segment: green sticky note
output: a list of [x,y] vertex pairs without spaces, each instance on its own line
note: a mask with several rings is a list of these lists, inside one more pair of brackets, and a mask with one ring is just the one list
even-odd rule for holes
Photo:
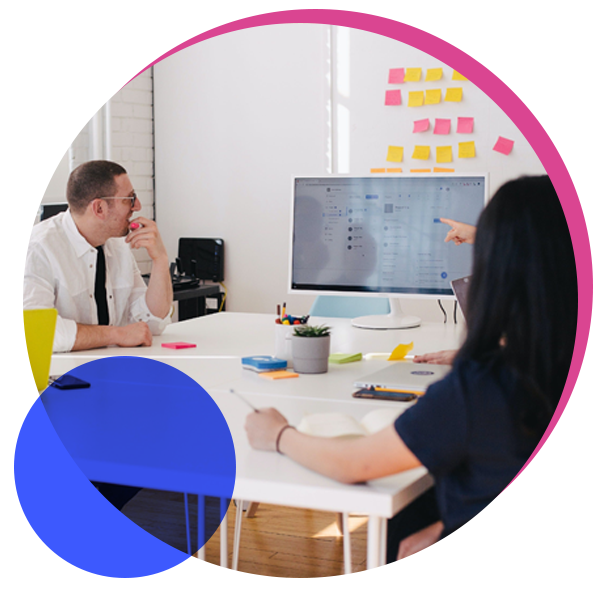
[[358,361],[362,360],[362,353],[351,354],[343,353],[334,353],[329,356],[329,362],[333,364],[344,364]]

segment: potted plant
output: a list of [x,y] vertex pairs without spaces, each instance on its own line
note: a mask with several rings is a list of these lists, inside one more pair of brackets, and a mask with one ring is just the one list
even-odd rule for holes
[[325,373],[328,369],[328,359],[330,351],[330,327],[326,325],[307,325],[296,328],[292,337],[292,354],[294,369],[297,373],[310,374]]

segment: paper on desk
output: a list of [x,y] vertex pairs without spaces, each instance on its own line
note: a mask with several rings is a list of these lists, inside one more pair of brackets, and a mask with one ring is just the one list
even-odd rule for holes
[[415,343],[411,342],[408,344],[399,344],[392,352],[388,359],[389,361],[400,360],[404,359],[407,355],[409,351],[413,349]]

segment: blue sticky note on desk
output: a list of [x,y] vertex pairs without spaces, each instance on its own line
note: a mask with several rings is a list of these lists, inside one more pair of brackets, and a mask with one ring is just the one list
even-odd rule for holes
[[287,368],[287,361],[270,356],[262,355],[257,356],[243,357],[242,360],[242,365],[244,368],[261,372],[266,371],[281,370]]

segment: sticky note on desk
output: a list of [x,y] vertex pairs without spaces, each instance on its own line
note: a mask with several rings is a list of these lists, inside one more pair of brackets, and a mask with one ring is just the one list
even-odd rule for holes
[[439,135],[446,135],[450,133],[451,125],[451,119],[444,119],[436,118],[435,121],[434,134]]
[[436,163],[448,163],[452,162],[452,146],[438,146],[436,149]]
[[406,68],[405,73],[404,82],[416,82],[420,81],[422,72],[422,68]]
[[387,361],[400,360],[405,358],[409,351],[413,349],[415,343],[411,342],[408,344],[399,344],[392,352]]
[[334,353],[329,356],[329,362],[333,364],[345,364],[362,360],[362,353],[351,354],[343,353]]
[[459,81],[468,81],[468,79],[457,71],[455,69],[453,72],[452,80]]
[[260,373],[259,376],[266,379],[275,380],[291,378],[295,378],[299,376],[297,373],[289,371],[281,370],[283,371],[275,371]]
[[178,349],[195,348],[196,344],[192,343],[182,342],[173,342],[169,343],[162,343],[161,346],[165,348],[174,349]]
[[414,121],[413,126],[413,133],[417,133],[424,132],[428,131],[430,126],[430,122],[428,118],[427,119],[423,119]]
[[458,117],[457,123],[457,127],[456,132],[459,133],[466,133],[468,134],[473,133],[474,122],[474,118],[470,117]]
[[441,68],[430,68],[432,69],[428,69],[427,68],[425,81],[436,81],[441,79],[443,74],[443,69]]

